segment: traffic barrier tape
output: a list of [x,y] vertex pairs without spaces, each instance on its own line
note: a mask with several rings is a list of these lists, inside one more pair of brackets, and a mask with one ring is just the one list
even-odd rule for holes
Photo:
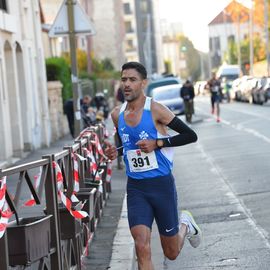
[[13,214],[9,207],[5,197],[7,187],[6,184],[6,176],[0,178],[1,185],[0,186],[0,212],[1,216],[0,221],[0,237],[1,239],[6,230],[8,223],[9,219]]
[[[80,210],[83,207],[79,206],[82,205],[74,194],[70,197],[72,198],[70,199],[66,196],[65,195],[63,191],[63,177],[60,166],[59,165],[57,162],[53,161],[53,167],[55,171],[57,186],[58,195],[64,205],[73,217],[80,219],[84,218],[88,216],[88,213]],[[75,210],[72,209],[72,202],[79,202],[75,208]],[[81,208],[78,211],[77,208]]]
[[107,163],[107,169],[106,178],[106,182],[109,182],[107,183],[111,182],[112,170],[112,163],[113,162],[109,161]]

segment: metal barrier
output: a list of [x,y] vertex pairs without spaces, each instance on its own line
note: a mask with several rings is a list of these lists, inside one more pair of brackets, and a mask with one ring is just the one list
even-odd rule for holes
[[[62,152],[44,156],[39,160],[0,171],[0,235],[3,234],[0,240],[0,269],[39,269],[53,269],[57,270],[64,269],[81,269],[82,259],[88,253],[88,249],[94,234],[111,189],[110,179],[111,169],[111,163],[103,154],[104,131],[105,127],[100,124],[83,131],[71,146],[64,147]],[[18,181],[5,181],[9,177]],[[14,220],[8,222],[9,218]]]

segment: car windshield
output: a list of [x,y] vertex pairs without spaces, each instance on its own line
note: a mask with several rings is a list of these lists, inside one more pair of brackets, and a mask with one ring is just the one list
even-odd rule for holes
[[148,96],[152,96],[152,93],[153,89],[159,87],[167,85],[177,84],[180,82],[176,79],[173,78],[169,80],[163,80],[150,83],[147,88],[147,94]]
[[226,74],[228,75],[223,75],[219,78],[223,79],[221,78],[225,78],[227,79],[225,80],[232,81],[238,78],[239,76],[236,74]]
[[177,98],[180,96],[180,87],[178,88],[174,88],[158,91],[160,90],[154,90],[153,95],[154,99],[158,101],[163,100],[165,100]]

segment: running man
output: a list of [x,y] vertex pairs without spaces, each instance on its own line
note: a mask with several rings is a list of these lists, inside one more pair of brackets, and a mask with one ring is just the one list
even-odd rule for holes
[[[169,260],[175,260],[179,254],[183,246],[186,236],[189,240],[190,244],[194,247],[198,247],[201,241],[201,231],[191,215],[188,211],[182,211],[179,223],[177,204],[177,195],[174,178],[171,173],[172,169],[172,147],[179,146],[197,141],[197,134],[178,118],[166,107],[144,95],[144,89],[147,84],[147,73],[145,67],[139,63],[135,62],[128,62],[122,66],[121,77],[122,87],[125,98],[125,103],[115,108],[112,112],[112,119],[117,130],[123,147],[121,152],[114,146],[108,143],[105,153],[111,160],[116,159],[117,155],[123,153],[126,167],[126,173],[128,178],[127,185],[127,196],[128,218],[131,234],[134,240],[139,270],[152,270],[153,266],[151,258],[151,254],[150,243],[152,225],[154,218],[157,224],[164,254]],[[167,133],[167,126],[178,133],[174,136],[169,136]]]
[[217,78],[215,73],[212,73],[212,77],[207,83],[207,87],[210,91],[211,98],[211,102],[212,114],[213,114],[216,112],[217,117],[215,121],[220,122],[220,104],[222,97],[221,88],[221,84],[219,80]]

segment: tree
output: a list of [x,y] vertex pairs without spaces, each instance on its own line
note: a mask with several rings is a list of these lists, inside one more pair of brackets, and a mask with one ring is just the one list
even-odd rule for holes
[[187,77],[185,78],[191,77],[192,80],[197,80],[200,76],[200,57],[199,53],[194,47],[192,42],[186,37],[182,35],[178,37],[179,41],[179,49],[181,54],[183,55],[186,62],[186,69],[182,76]]
[[224,56],[225,61],[230,64],[237,64],[238,59],[237,56],[237,46],[234,40],[231,39],[228,44],[228,49]]

